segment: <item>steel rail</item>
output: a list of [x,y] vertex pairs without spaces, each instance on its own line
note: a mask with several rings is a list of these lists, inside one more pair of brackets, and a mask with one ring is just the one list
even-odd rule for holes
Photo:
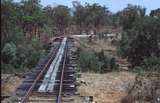
[[55,57],[46,73],[44,77],[43,81],[38,90],[40,92],[53,92],[53,88],[54,86],[57,73],[60,63],[62,60],[62,56],[64,55],[63,51],[64,53],[65,45],[67,38],[63,38],[63,39],[59,48],[58,52],[57,52]]
[[50,63],[54,57],[54,53],[50,59],[49,59],[45,65],[45,66],[42,70],[38,75],[34,81],[29,89],[26,94],[22,99],[20,103],[26,103],[26,101],[27,101],[29,97],[37,82],[40,78],[44,72],[47,68]]
[[60,84],[59,93],[58,94],[57,103],[61,103],[62,97],[62,89],[63,85],[64,73],[65,66],[66,62],[67,52],[67,43],[66,41],[65,53],[64,54],[64,58],[62,70],[61,75]]

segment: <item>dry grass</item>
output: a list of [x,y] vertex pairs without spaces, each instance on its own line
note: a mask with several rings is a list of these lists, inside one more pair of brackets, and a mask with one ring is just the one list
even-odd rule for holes
[[99,103],[120,103],[120,102],[122,98],[123,97],[127,95],[126,92],[128,88],[129,85],[133,85],[135,77],[135,75],[131,73],[127,72],[112,72],[110,73],[104,74],[86,73],[82,73],[82,75],[81,80],[85,82],[87,84],[81,84],[80,89],[79,87],[80,95],[83,96],[92,96],[94,97],[94,101],[97,101]]
[[11,96],[17,87],[18,86],[19,86],[22,81],[23,80],[16,76],[6,75],[8,74],[3,74],[2,81],[5,81],[1,84],[1,88],[2,92],[1,90],[1,95],[7,96]]

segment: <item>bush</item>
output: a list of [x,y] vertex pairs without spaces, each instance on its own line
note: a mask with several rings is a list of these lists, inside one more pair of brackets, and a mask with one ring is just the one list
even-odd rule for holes
[[100,51],[102,52],[97,53],[97,55],[101,64],[100,71],[102,73],[109,71],[115,70],[117,68],[116,65],[115,58],[111,57],[112,56],[107,56],[105,55],[103,50]]
[[33,39],[31,43],[27,44],[25,42],[21,44],[18,44],[17,46],[13,43],[9,43],[5,44],[5,45],[1,52],[2,54],[2,59],[3,65],[0,67],[2,67],[2,71],[6,73],[11,72],[9,73],[21,72],[25,70],[28,70],[28,68],[31,68],[35,66],[38,62],[40,58],[45,56],[46,52],[45,48],[44,50],[44,45],[39,41],[37,39]]
[[160,25],[160,19],[156,19],[151,17],[145,17],[137,19],[136,19],[131,26],[131,28],[127,29],[124,30],[124,33],[122,33],[122,39],[119,44],[119,54],[123,54],[121,55],[127,57],[129,62],[134,66],[142,66],[144,58],[149,58],[153,55],[160,57],[160,47],[159,49],[160,35],[159,37],[160,30],[158,28]]
[[43,45],[44,45],[41,41],[36,38],[33,38],[31,44],[34,49],[39,50],[43,49]]
[[89,52],[81,51],[79,55],[79,59],[80,65],[82,69],[82,71],[91,71],[103,73],[109,71],[111,71],[117,68],[116,67],[115,59],[111,57],[107,56],[104,55],[104,51],[102,50],[101,52],[97,53],[91,52],[91,51]]
[[143,65],[150,67],[154,66],[155,65],[159,65],[160,67],[160,57],[152,56],[148,58],[145,58],[143,61],[144,64]]
[[23,45],[25,44],[21,45],[18,45],[17,50],[16,57],[17,57],[15,61],[14,60],[12,64],[17,68],[24,68],[28,62],[28,59],[33,52],[33,48],[28,46],[29,45]]
[[124,56],[128,55],[128,49],[130,48],[129,43],[130,45],[131,40],[129,40],[129,37],[126,32],[123,32],[122,35],[121,41],[120,39],[118,44],[120,45],[117,45],[117,51],[118,55],[123,56],[121,57],[126,57]]
[[40,50],[38,51],[34,49],[33,48],[30,52],[30,56],[29,54],[27,58],[26,57],[26,62],[25,66],[29,68],[31,68],[35,66],[38,62],[38,61],[40,58],[42,53],[41,52],[43,51]]
[[6,43],[4,47],[1,52],[2,56],[2,58],[3,62],[8,63],[13,59],[16,57],[16,45],[15,44],[11,42],[12,43]]
[[4,73],[13,73],[15,71],[15,67],[14,69],[13,65],[9,64],[7,64],[1,61],[1,72]]
[[31,46],[33,45],[28,45],[24,44],[23,45],[19,45],[17,48],[17,52],[16,57],[17,57],[14,63],[13,63],[16,68],[23,68],[28,67],[26,68],[31,68],[36,65],[38,61],[40,58],[40,57],[44,56],[45,50],[42,49],[44,48],[36,47]]
[[139,66],[135,66],[131,71],[138,74],[138,75],[142,75],[146,72],[160,72],[160,58],[159,57],[151,56],[150,58],[146,58],[142,61],[143,63],[143,65]]
[[136,66],[130,71],[137,74],[138,75],[144,75],[145,72],[145,68],[144,67]]
[[144,70],[151,71],[156,71],[160,72],[160,57],[152,56],[148,58],[144,58],[143,63],[143,67],[146,69]]
[[98,60],[98,57],[94,54],[96,53],[90,52],[80,52],[79,60],[80,64],[81,67],[85,69],[82,69],[82,71],[88,71],[89,70],[98,71],[99,67],[99,63],[100,64]]
[[20,28],[16,27],[15,27],[11,34],[13,35],[10,35],[9,39],[8,37],[8,41],[11,41],[16,45],[23,43],[25,39],[23,32]]

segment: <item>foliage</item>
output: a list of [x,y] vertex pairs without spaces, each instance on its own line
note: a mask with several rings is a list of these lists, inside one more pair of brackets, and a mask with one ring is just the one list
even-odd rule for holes
[[[109,25],[116,26],[123,26],[122,40],[120,40],[119,46],[118,48],[119,52],[122,56],[127,57],[129,61],[135,66],[142,66],[150,68],[154,67],[156,71],[160,63],[158,62],[160,55],[160,18],[160,9],[152,10],[149,16],[145,15],[145,11],[146,9],[140,6],[129,5],[121,11],[115,14],[111,13],[108,8],[95,3],[82,5],[78,1],[73,2],[74,9],[73,16],[69,7],[63,5],[59,5],[55,7],[49,6],[43,7],[40,4],[40,0],[22,0],[19,2],[14,2],[14,0],[2,0],[1,3],[1,43],[2,51],[1,49],[2,59],[2,68],[30,68],[34,66],[40,57],[46,53],[46,49],[50,48],[47,45],[42,43],[43,40],[48,41],[48,38],[54,37],[58,30],[60,34],[64,34],[69,28],[71,24],[77,25],[81,28],[84,28],[87,32],[90,30],[94,30],[95,34],[101,34],[96,32],[103,26]],[[115,63],[115,59],[111,57],[104,55],[103,51],[100,53],[95,53],[91,52],[85,53],[80,53],[80,62],[82,66],[89,69],[93,69],[94,71],[103,72],[116,68]]]
[[[153,19],[155,18],[146,17],[142,19],[135,22],[133,28],[126,31],[125,34],[122,35],[122,41],[121,39],[120,44],[121,52],[125,53],[123,55],[127,56],[130,62],[134,65],[139,65],[143,62],[140,61],[143,61],[144,57],[150,57],[152,55],[159,56],[159,53],[160,49],[158,45],[159,45],[160,38],[158,34],[160,33],[159,29],[158,28],[160,25],[158,22],[160,20]],[[135,55],[132,55],[133,54]]]
[[[2,32],[1,45],[2,49],[1,52],[2,56],[1,63],[2,71],[7,73],[8,72],[14,73],[14,72],[18,71],[22,71],[27,68],[32,68],[38,62],[39,58],[45,54],[44,45],[39,39],[37,35],[38,34],[39,36],[39,32],[38,30],[43,27],[44,21],[44,16],[45,16],[41,6],[39,0],[22,0],[21,2],[17,3],[12,0],[2,0],[1,3],[2,16],[1,19],[2,23],[1,24],[2,29],[1,34]],[[29,35],[30,36],[30,40],[28,41],[26,37]]]
[[118,49],[117,50],[119,55],[120,55],[125,57],[128,53],[128,51],[127,51],[129,47],[129,45],[128,45],[130,41],[129,42],[129,38],[126,32],[123,32],[122,35],[122,37],[120,41],[118,42],[120,42],[118,46],[117,47]]
[[102,51],[96,54],[98,56],[99,60],[100,61],[102,65],[101,64],[101,68],[100,72],[103,73],[108,71],[112,71],[117,69],[116,62],[115,63],[115,58],[110,56],[107,56],[105,55],[103,50],[100,50]]
[[11,41],[16,45],[23,43],[23,42],[25,39],[23,32],[19,27],[15,27],[13,31],[12,30],[12,35],[9,36],[7,41]]
[[152,56],[148,58],[145,58],[143,61],[143,64],[144,62],[143,67],[146,69],[144,70],[151,71],[155,71],[160,72],[160,57]]
[[[160,30],[158,29],[160,26],[160,18],[156,16],[146,16],[145,13],[145,9],[138,6],[130,6],[126,8],[122,11],[122,13],[121,17],[123,29],[122,38],[120,41],[118,51],[119,49],[119,54],[123,56],[128,58],[129,62],[134,66],[139,66],[145,70],[152,70],[152,68],[155,68],[157,71],[158,67],[157,64],[158,64],[155,59],[160,57],[160,47],[159,49],[160,38],[159,33],[160,35]],[[153,11],[151,14],[154,15]],[[157,15],[157,13],[154,14]]]
[[21,72],[24,70],[25,71],[35,66],[40,58],[46,53],[45,50],[44,51],[42,47],[34,47],[30,44],[31,45],[26,45],[25,43],[23,44],[19,44],[16,48],[15,50],[15,45],[12,43],[9,44],[7,43],[2,51],[2,62],[1,60],[2,64],[1,66],[2,68],[2,72],[9,73],[7,72],[12,73],[14,73],[18,71],[22,71]]
[[105,16],[106,16],[108,12],[106,7],[103,7],[98,4],[94,3],[96,4],[90,5],[89,4],[86,6],[87,10],[86,11],[88,14],[86,18],[86,22],[89,23],[89,22],[94,24],[92,25],[95,26],[95,27],[99,25],[99,24],[103,24],[104,22],[103,23]]
[[104,6],[103,8],[101,5],[94,3],[96,4],[91,5],[87,4],[85,8],[86,8],[86,15],[87,15],[84,21],[86,22],[84,23],[86,27],[90,27],[90,25],[92,29],[93,28],[95,35],[97,30],[98,31],[100,28],[100,26],[105,25],[106,19],[109,13],[108,9]]
[[[74,1],[73,4],[75,11],[74,10],[74,15],[73,20],[76,22],[74,23],[80,27],[80,30],[82,29],[81,28],[85,28],[87,30],[94,30],[94,33],[97,34],[96,32],[100,29],[101,26],[107,25],[108,21],[109,23],[108,17],[109,19],[109,14],[111,14],[109,10],[104,6],[98,5],[100,4],[95,3],[91,5],[87,3],[83,6],[78,2],[76,1]],[[79,32],[81,33],[81,31]]]
[[81,67],[87,69],[84,71],[90,70],[88,69],[93,69],[93,71],[98,71],[99,67],[99,63],[98,58],[93,52],[80,52],[79,56],[80,54],[79,59]]
[[54,14],[52,15],[54,15],[53,19],[55,23],[57,28],[58,28],[61,33],[63,33],[65,28],[68,26],[70,18],[69,8],[66,6],[60,5],[58,6],[54,8],[53,7]]
[[120,20],[120,24],[122,25],[124,30],[129,29],[131,29],[133,24],[135,20],[145,16],[145,13],[146,9],[141,7],[142,6],[137,6],[129,4],[128,5],[125,9],[124,7],[124,10],[119,13]]
[[13,72],[17,71],[13,66],[12,64],[8,64],[4,63],[1,61],[1,69],[2,67],[1,72],[4,73],[15,73]]
[[[2,68],[2,72],[9,73],[7,72],[12,73],[16,72],[20,70],[22,71],[26,68],[31,68],[36,65],[38,61],[40,58],[40,57],[44,56],[45,50],[43,50],[44,44],[42,44],[39,40],[35,39],[32,40],[31,44],[27,44],[27,42],[23,41],[20,40],[23,40],[23,36],[22,38],[19,38],[21,34],[19,36],[18,31],[17,34],[11,39],[16,41],[13,41],[16,42],[16,46],[13,42],[8,43],[7,42],[1,52],[2,54],[2,59],[3,65],[1,66]],[[18,42],[19,40],[21,41],[19,42]]]
[[95,53],[90,51],[90,52],[81,51],[79,55],[79,59],[80,65],[82,69],[82,71],[92,71],[97,72],[104,73],[108,71],[112,71],[112,70],[116,69],[115,59],[111,57],[107,56],[105,56],[103,51],[102,51],[99,53]]
[[16,45],[15,44],[11,42],[12,43],[6,43],[4,47],[1,52],[2,56],[2,60],[6,63],[8,63],[13,59],[15,58],[16,54]]
[[42,30],[43,33],[47,34],[50,39],[52,37],[55,36],[55,31],[49,26],[45,24],[43,29]]
[[15,25],[18,21],[19,15],[18,17],[18,12],[16,12],[17,10],[17,4],[12,1],[14,0],[2,0],[1,3],[1,11],[2,9],[1,14],[1,31],[2,29],[1,34],[1,44],[2,48],[4,47],[5,43],[10,42],[10,38],[12,38],[12,35],[15,33],[17,26]]
[[80,26],[82,26],[82,25],[84,22],[84,20],[86,16],[85,11],[85,7],[82,6],[79,2],[75,1],[74,0],[73,5],[75,9],[74,13],[73,11],[74,14],[74,18],[73,18],[76,24]]

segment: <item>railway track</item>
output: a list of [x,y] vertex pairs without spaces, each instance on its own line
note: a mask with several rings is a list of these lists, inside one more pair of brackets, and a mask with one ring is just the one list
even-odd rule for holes
[[17,89],[15,93],[15,94],[17,98],[14,103],[64,103],[62,102],[68,103],[72,103],[77,90],[76,87],[77,59],[76,51],[77,51],[76,47],[74,45],[74,40],[71,38],[60,37],[62,38],[56,38],[50,46],[50,51],[46,57],[38,63],[36,67],[32,69],[32,71],[26,75],[26,77],[22,83]]

